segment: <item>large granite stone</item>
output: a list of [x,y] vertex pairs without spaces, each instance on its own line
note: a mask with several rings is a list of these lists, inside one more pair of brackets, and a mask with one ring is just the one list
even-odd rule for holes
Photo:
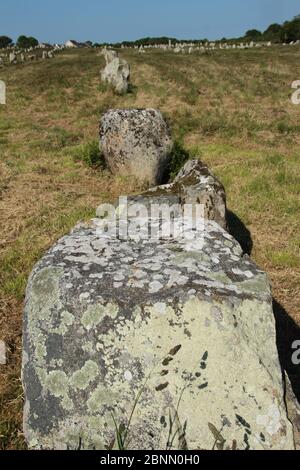
[[159,110],[153,109],[111,109],[102,116],[100,124],[100,147],[109,168],[113,174],[125,176],[134,176],[141,182],[150,185],[161,184],[168,165],[173,144],[168,125]]
[[117,448],[115,422],[126,427],[133,412],[125,445],[128,449],[207,449],[218,448],[259,449],[294,449],[294,444],[291,424],[287,417],[281,371],[276,346],[275,326],[269,282],[266,275],[243,253],[237,242],[215,222],[205,221],[204,246],[200,236],[194,240],[183,238],[172,240],[122,240],[99,233],[100,220],[95,220],[89,227],[79,226],[70,234],[61,239],[38,263],[31,274],[27,290],[24,320],[23,379],[25,394],[24,431],[29,447],[34,449]]

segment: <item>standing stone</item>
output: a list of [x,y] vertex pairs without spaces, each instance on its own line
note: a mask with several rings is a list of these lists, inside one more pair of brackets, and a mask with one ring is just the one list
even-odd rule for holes
[[101,77],[102,81],[106,82],[112,85],[115,91],[119,94],[126,94],[128,90],[129,86],[130,74],[130,68],[128,63],[123,59],[117,57],[110,61],[109,61],[104,69],[101,73]]
[[1,105],[5,105],[6,103],[6,85],[4,81],[0,80],[0,103]]
[[115,59],[118,58],[118,55],[116,51],[104,49],[102,53],[103,54],[105,58],[106,64],[107,65]]
[[183,167],[173,182],[165,185],[151,188],[139,195],[128,196],[128,205],[138,204],[142,204],[150,210],[152,204],[165,204],[178,214],[178,207],[181,212],[185,204],[193,205],[198,204],[203,204],[203,215],[206,220],[211,220],[219,224],[223,229],[227,230],[226,205],[226,195],[224,187],[221,183],[210,171],[207,166],[199,160],[189,160]]
[[15,53],[10,53],[9,56],[9,60],[10,64],[16,64],[17,62],[17,57]]
[[4,341],[0,340],[0,365],[6,365],[6,345]]
[[103,115],[100,125],[100,146],[106,162],[112,173],[125,176],[131,175],[136,177],[140,181],[153,185],[161,183],[169,161],[172,144],[169,127],[158,110],[152,109],[116,109],[109,111]]
[[240,450],[294,449],[292,426],[287,417],[281,371],[276,346],[276,335],[270,287],[267,277],[242,251],[237,242],[215,222],[205,222],[204,243],[202,237],[152,240],[123,240],[103,234],[100,229],[101,221],[96,219],[89,227],[79,227],[59,241],[34,268],[27,289],[24,319],[23,350],[23,381],[25,393],[24,434],[31,449],[76,449],[80,445],[86,449],[117,449],[117,439],[113,416],[118,426],[127,427],[136,399],[140,395],[130,423],[127,445],[128,450],[139,449],[211,450],[217,444],[217,448],[236,448]]
[[205,218],[216,221],[222,228],[227,229],[226,212],[226,196],[224,187],[220,181],[213,175],[205,164],[198,160],[191,160],[186,163],[173,182],[180,196],[181,204],[203,204],[204,208],[204,214]]
[[290,421],[293,425],[293,429],[295,446],[296,450],[300,450],[300,404],[297,399],[295,395],[289,378],[285,371],[285,378],[286,388],[285,399],[287,406],[288,417]]

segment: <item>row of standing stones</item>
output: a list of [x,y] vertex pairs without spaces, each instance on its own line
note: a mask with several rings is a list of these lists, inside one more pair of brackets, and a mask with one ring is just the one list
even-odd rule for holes
[[[188,237],[133,240],[109,236],[98,229],[103,221],[97,218],[86,224],[79,223],[71,233],[57,242],[35,266],[29,280],[26,296],[24,321],[22,378],[25,392],[24,431],[29,447],[35,449],[118,449],[116,427],[126,430],[126,449],[200,449],[225,448],[250,449],[295,449],[295,434],[286,406],[284,382],[278,356],[271,290],[267,275],[254,264],[234,238],[227,232],[225,191],[222,185],[199,160],[187,162],[174,181],[128,198],[129,204],[137,202],[147,205],[159,202],[168,205],[199,202],[205,205],[204,240]],[[111,110],[102,117],[100,128],[101,148],[111,172],[119,174],[131,174],[152,184],[161,184],[172,146],[169,129],[160,112],[153,109],[141,110]],[[289,408],[297,415],[297,403],[294,397]]]

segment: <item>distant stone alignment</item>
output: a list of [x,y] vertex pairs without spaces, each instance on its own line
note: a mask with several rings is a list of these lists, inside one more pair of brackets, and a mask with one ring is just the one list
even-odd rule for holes
[[[295,449],[293,427],[288,418],[284,397],[285,393],[276,345],[276,335],[270,287],[267,275],[256,266],[226,230],[226,200],[224,188],[201,162],[188,162],[172,184],[155,188],[139,196],[128,197],[132,204],[137,199],[146,205],[159,200],[168,204],[200,201],[206,207],[203,237],[187,237],[133,240],[110,236],[99,229],[103,221],[96,218],[88,224],[80,224],[53,246],[35,266],[28,283],[24,315],[23,380],[25,394],[24,431],[29,447],[33,449],[118,449],[114,420],[128,428],[126,448],[147,450],[232,448],[243,449]],[[140,150],[140,166],[144,154],[143,139],[139,139],[135,151]],[[111,142],[122,142],[123,135],[115,133]],[[137,396],[137,406],[129,423]]]

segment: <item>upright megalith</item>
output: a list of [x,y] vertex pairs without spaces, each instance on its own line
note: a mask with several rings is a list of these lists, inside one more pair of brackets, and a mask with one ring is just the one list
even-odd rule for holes
[[174,181],[165,185],[151,188],[140,195],[128,197],[130,203],[142,203],[148,206],[152,203],[164,200],[164,202],[170,206],[178,204],[182,207],[188,204],[190,205],[199,204],[203,206],[203,215],[205,219],[217,222],[222,228],[227,229],[227,218],[226,195],[224,187],[220,181],[216,178],[206,165],[198,159],[188,160],[176,177]]
[[153,109],[113,109],[104,114],[101,119],[100,126],[100,147],[108,166],[113,174],[128,176],[129,175],[135,176],[140,181],[152,185],[160,184],[166,171],[169,161],[173,145],[169,128],[160,111]]
[[[293,449],[292,427],[286,414],[282,376],[277,353],[275,325],[269,281],[266,276],[242,251],[237,242],[215,222],[205,221],[205,237],[192,239],[123,240],[103,234],[99,230],[103,221],[95,219],[88,227],[79,227],[59,241],[34,268],[27,289],[24,319],[23,378],[25,392],[24,431],[30,449],[56,449],[77,448],[80,442],[84,448],[104,449],[118,446],[113,417],[119,425],[127,426],[136,398],[141,394],[129,426],[127,449],[186,449],[212,449],[216,440],[216,431],[222,430],[219,444],[231,447],[235,441],[237,449]],[[170,432],[175,434],[171,445],[168,438]]]
[[105,59],[107,65],[111,62],[118,57],[118,55],[116,51],[112,50],[104,49],[102,53]]
[[103,52],[106,61],[106,65],[101,73],[101,77],[102,81],[111,84],[115,91],[119,94],[126,94],[128,90],[129,86],[130,76],[130,69],[129,65],[126,60],[119,58],[115,51],[106,50]]
[[9,63],[13,65],[13,64],[17,64],[17,57],[15,53],[10,53],[9,56]]

